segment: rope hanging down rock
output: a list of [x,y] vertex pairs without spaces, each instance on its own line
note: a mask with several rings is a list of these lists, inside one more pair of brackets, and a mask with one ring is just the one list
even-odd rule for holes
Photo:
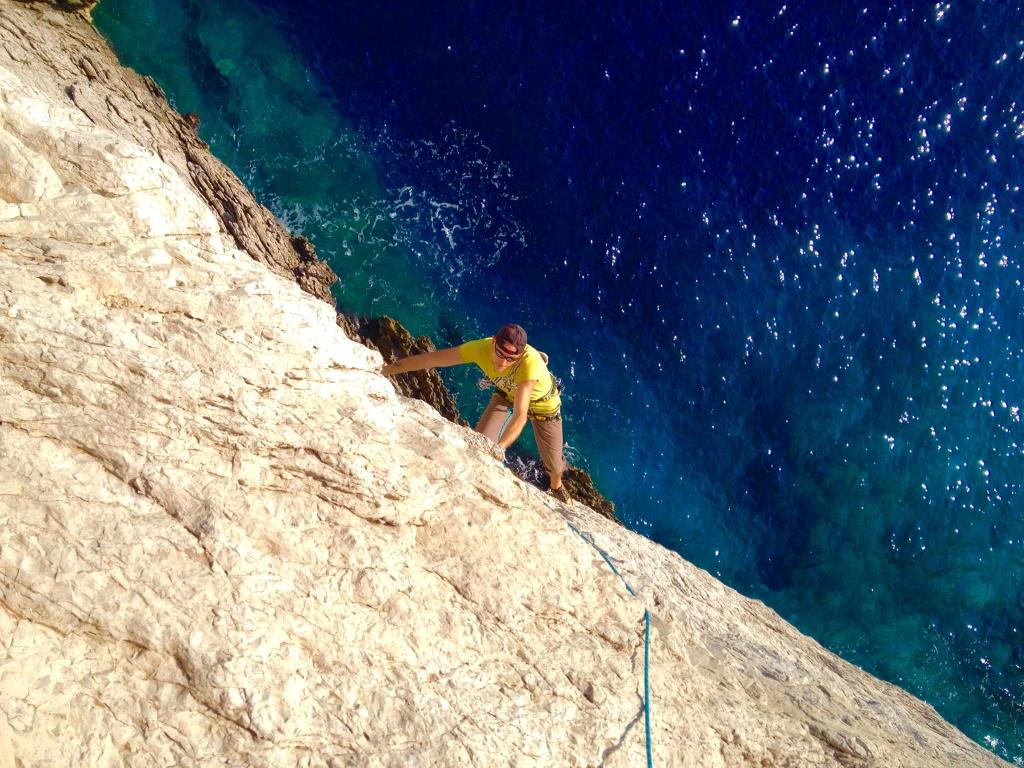
[[[644,696],[645,736],[647,768],[653,768],[651,733],[650,686],[649,675],[650,663],[649,658],[650,636],[650,612],[645,607],[644,654]],[[567,519],[566,524],[582,539],[597,551],[612,570],[622,581],[626,589],[631,596],[636,597],[636,593],[605,552],[593,542],[593,537],[583,532]],[[546,500],[544,506],[548,506]]]
[[[653,768],[651,737],[650,694],[649,667],[650,612],[645,607],[644,654],[644,697],[645,737],[647,764],[647,768]],[[603,550],[597,546],[589,534],[585,534],[571,522],[566,519],[566,525],[597,551],[612,570],[622,581],[630,596],[636,597],[636,593]],[[512,415],[510,411],[498,434],[499,440]],[[561,515],[562,513],[550,506],[545,498],[543,503],[551,510]]]

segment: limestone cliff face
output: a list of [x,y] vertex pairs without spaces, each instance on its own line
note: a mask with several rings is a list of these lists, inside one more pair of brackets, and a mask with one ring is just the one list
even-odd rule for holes
[[[909,695],[839,660],[760,604],[745,599],[681,558],[584,508],[558,506],[489,457],[474,434],[420,402],[402,397],[378,374],[381,358],[339,329],[333,308],[300,289],[289,266],[273,269],[249,257],[194,173],[202,153],[183,159],[145,102],[151,96],[107,89],[105,79],[128,82],[84,18],[41,6],[0,0],[0,766],[644,766],[644,613],[650,609],[651,742],[656,766],[994,766],[1002,764]],[[609,554],[636,596],[567,521]],[[258,219],[249,220],[252,237],[263,238]]]

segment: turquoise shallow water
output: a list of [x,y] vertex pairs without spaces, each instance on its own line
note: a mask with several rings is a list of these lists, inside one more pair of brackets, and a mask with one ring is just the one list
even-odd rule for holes
[[[493,10],[474,5],[427,9],[395,2],[385,19],[374,7],[297,2],[103,0],[95,18],[126,63],[156,78],[179,110],[202,115],[201,136],[287,225],[309,236],[342,277],[337,299],[348,310],[396,316],[412,330],[449,343],[487,333],[510,316],[523,323],[566,380],[569,449],[617,502],[627,523],[770,606],[835,652],[922,697],[972,737],[1009,760],[1024,764],[1022,478],[1024,347],[1020,217],[1024,102],[1018,104],[1024,39],[1019,7],[987,2],[973,7],[889,4],[825,12],[811,4],[700,6],[657,13],[621,7]],[[468,370],[450,376],[470,419],[483,405]]]
[[[158,80],[177,110],[201,115],[201,135],[210,142],[212,151],[233,170],[291,230],[306,233],[332,253],[335,263],[345,267],[338,298],[348,308],[358,312],[381,313],[382,298],[395,293],[383,276],[395,278],[415,272],[415,254],[402,244],[390,217],[389,196],[396,192],[384,186],[373,150],[332,106],[330,96],[317,83],[285,37],[278,33],[272,16],[250,8],[241,16],[234,7],[213,3],[202,8],[190,3],[112,3],[96,11],[96,23],[111,40],[129,42],[122,54],[127,62]],[[417,301],[410,315],[425,324],[436,320],[442,303],[427,294]]]

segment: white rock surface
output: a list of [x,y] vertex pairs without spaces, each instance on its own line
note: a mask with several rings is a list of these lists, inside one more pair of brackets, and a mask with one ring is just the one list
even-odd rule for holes
[[[481,449],[476,437],[417,401],[400,398],[377,372],[380,356],[350,341],[335,324],[334,310],[242,253],[189,181],[154,148],[95,122],[58,88],[36,87],[40,63],[0,54],[0,599],[0,766],[644,766],[644,613],[651,610],[652,746],[656,766],[1003,766],[945,722],[927,705],[836,658],[759,603],[748,601],[676,555],[581,508],[569,511],[517,480]],[[1,12],[21,25],[48,24],[52,10],[0,0]],[[607,552],[639,595],[632,597],[594,548],[569,528],[568,519]]]

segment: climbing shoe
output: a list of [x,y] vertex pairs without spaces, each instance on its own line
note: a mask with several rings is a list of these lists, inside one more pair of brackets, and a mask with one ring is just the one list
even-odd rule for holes
[[563,485],[556,489],[549,489],[549,494],[566,505],[571,505],[572,500],[570,495],[564,485]]

